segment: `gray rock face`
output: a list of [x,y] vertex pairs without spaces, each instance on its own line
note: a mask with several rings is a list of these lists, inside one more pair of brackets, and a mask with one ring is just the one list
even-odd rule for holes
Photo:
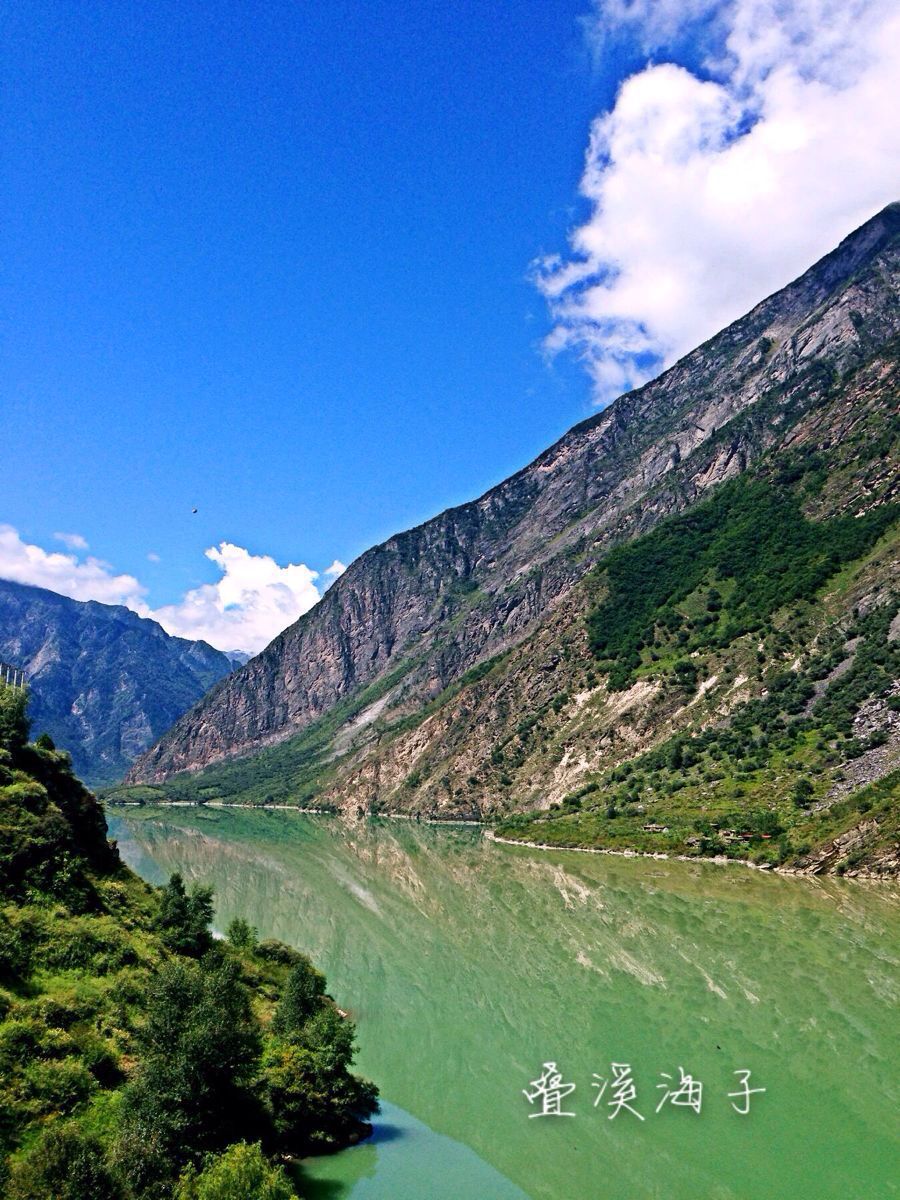
[[233,668],[228,656],[205,643],[171,637],[154,621],[141,618],[124,607],[76,601],[47,590],[0,580],[0,657],[22,667],[28,675],[31,697],[29,709],[35,734],[47,731],[59,746],[71,752],[76,773],[93,785],[120,779],[131,762],[215,683]]
[[613,543],[642,531],[739,471],[787,433],[799,407],[811,404],[833,378],[863,362],[900,330],[900,205],[891,205],[810,270],[649,383],[573,429],[528,466],[475,501],[453,509],[368,551],[352,564],[317,605],[248,664],[223,680],[133,766],[129,779],[152,781],[271,745],[293,735],[362,688],[398,673],[406,704],[426,701],[474,664],[522,640]]

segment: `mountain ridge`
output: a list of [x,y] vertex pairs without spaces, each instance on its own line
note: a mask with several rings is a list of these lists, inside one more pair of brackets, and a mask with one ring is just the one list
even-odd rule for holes
[[[859,363],[898,328],[896,288],[900,205],[894,203],[866,223],[805,273],[654,379],[577,425],[525,467],[479,497],[389,539],[360,556],[311,611],[282,633],[253,661],[221,683],[130,769],[130,781],[154,781],[277,744],[307,728],[354,694],[399,670],[406,707],[429,701],[480,661],[515,646],[615,542],[635,535],[745,468],[777,434],[777,423],[723,438],[730,422],[754,409],[768,392],[814,386],[825,360],[831,373]],[[701,451],[715,450],[689,475],[684,465]]]
[[29,680],[34,723],[71,752],[76,772],[95,784],[119,779],[131,762],[217,681],[233,669],[233,659],[207,643],[171,636],[157,623],[123,606],[76,600],[47,589],[0,579],[0,656],[25,670]]

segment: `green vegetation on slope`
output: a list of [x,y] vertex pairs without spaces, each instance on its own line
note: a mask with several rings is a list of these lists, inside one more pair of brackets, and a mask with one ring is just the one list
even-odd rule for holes
[[[861,867],[894,872],[900,862],[900,775],[893,750],[900,699],[900,640],[896,635],[898,596],[887,589],[898,540],[898,505],[890,502],[890,452],[896,445],[896,427],[866,438],[864,422],[850,444],[778,454],[762,462],[756,476],[744,475],[722,486],[712,498],[608,555],[590,583],[604,590],[586,618],[589,645],[612,693],[641,679],[656,680],[661,711],[680,693],[678,731],[592,777],[544,814],[514,815],[500,823],[502,835],[544,843],[735,858],[844,871]],[[833,516],[833,505],[844,490],[835,483],[849,465],[856,471],[874,463],[883,486],[864,489],[868,511]],[[752,698],[728,703],[729,691],[746,685]],[[702,702],[701,683],[718,690],[712,703]],[[825,519],[811,520],[803,507],[824,509]],[[856,583],[870,569],[865,591]],[[851,587],[861,603],[846,599]]]
[[[848,514],[815,523],[803,515],[799,497],[789,485],[803,478],[808,490],[822,483],[819,464],[814,457],[804,462],[788,462],[773,482],[742,476],[722,486],[712,497],[633,542],[615,549],[596,569],[609,591],[588,617],[590,648],[608,674],[608,688],[616,691],[630,686],[643,662],[643,650],[674,643],[684,656],[674,669],[695,683],[697,671],[684,658],[692,651],[709,647],[724,647],[746,633],[760,631],[774,612],[801,599],[810,599],[844,564],[861,558],[899,515],[897,505],[883,505],[858,518]],[[691,620],[678,607],[708,579],[704,611]]]
[[[809,611],[800,604],[782,611],[777,625],[767,620],[752,630],[761,647],[755,656],[759,664],[794,645],[790,629],[808,646],[789,669],[777,662],[761,676],[762,694],[736,706],[725,719],[684,728],[652,748],[591,779],[546,815],[521,814],[502,821],[500,834],[550,844],[745,858],[767,864],[804,863],[815,849],[861,828],[827,864],[841,873],[896,849],[899,828],[900,771],[893,769],[872,785],[847,786],[855,763],[887,743],[891,713],[900,709],[900,639],[890,635],[900,607],[895,595],[845,624],[830,626],[810,642]],[[682,685],[690,693],[706,665],[698,654],[692,679]]]
[[259,941],[245,921],[233,922],[225,942],[211,936],[212,896],[205,888],[188,893],[178,875],[162,891],[145,885],[120,863],[96,799],[73,777],[68,759],[45,737],[29,743],[24,692],[0,686],[0,1190],[12,1200],[146,1200],[176,1196],[181,1200],[280,1200],[295,1193],[286,1173],[267,1160],[338,1148],[366,1135],[365,1119],[377,1108],[375,1087],[351,1074],[355,1030],[327,994],[325,980],[303,955],[278,942]]
[[337,763],[332,741],[340,728],[396,686],[415,665],[415,660],[407,659],[386,676],[333,707],[327,715],[314,722],[293,737],[248,757],[237,758],[214,764],[198,774],[182,773],[160,785],[146,784],[126,785],[107,790],[103,797],[110,802],[154,803],[176,801],[199,803],[218,801],[255,805],[286,804],[300,806],[313,805],[330,780]]

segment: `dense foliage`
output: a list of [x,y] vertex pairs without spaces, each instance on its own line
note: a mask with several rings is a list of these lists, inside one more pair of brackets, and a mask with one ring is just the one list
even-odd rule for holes
[[[627,688],[641,664],[643,649],[675,639],[685,655],[698,647],[727,645],[742,635],[759,630],[775,611],[800,599],[809,599],[842,565],[864,555],[898,516],[898,505],[882,505],[860,517],[845,515],[814,523],[803,514],[798,496],[790,489],[794,473],[786,468],[774,481],[754,480],[744,475],[720,488],[712,498],[665,522],[645,536],[612,551],[599,568],[608,592],[588,617],[589,640],[594,655],[609,672],[610,689]],[[677,606],[706,581],[709,586],[703,612],[690,623]],[[681,658],[680,670],[687,682],[696,682],[690,663]]]
[[250,1145],[242,1142],[234,1145],[220,1155],[211,1157],[201,1172],[190,1166],[180,1180],[175,1200],[246,1200],[249,1196],[257,1200],[292,1200],[295,1192],[283,1169],[267,1162],[259,1144]]
[[280,1200],[295,1193],[286,1173],[267,1160],[340,1147],[365,1136],[367,1119],[377,1107],[376,1088],[351,1074],[355,1030],[327,994],[325,979],[303,955],[277,942],[259,940],[246,921],[232,922],[227,942],[211,938],[212,893],[173,876],[164,890],[149,888],[123,867],[108,840],[102,810],[48,739],[29,742],[24,692],[0,686],[0,1192],[16,1200],[226,1200]]

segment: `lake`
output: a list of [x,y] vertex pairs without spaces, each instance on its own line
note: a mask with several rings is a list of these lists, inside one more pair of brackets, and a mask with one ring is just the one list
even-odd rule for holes
[[[242,914],[266,937],[277,937],[307,952],[327,974],[330,993],[358,1022],[359,1071],[378,1082],[384,1102],[371,1142],[304,1165],[304,1194],[311,1200],[755,1200],[867,1200],[900,1195],[900,1022],[900,891],[895,886],[779,877],[745,868],[543,851],[490,843],[474,828],[423,825],[401,821],[360,822],[274,811],[169,808],[109,813],[110,828],[126,861],[144,877],[160,883],[174,870],[216,889],[216,928]],[[546,1063],[556,1063],[564,1097],[539,1082]],[[532,1116],[555,1105],[575,1116]]]

